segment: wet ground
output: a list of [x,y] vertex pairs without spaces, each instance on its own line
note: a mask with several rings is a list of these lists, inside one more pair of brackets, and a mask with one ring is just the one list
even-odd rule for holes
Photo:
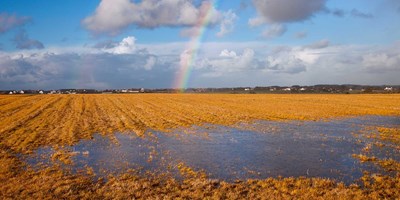
[[[391,127],[400,125],[400,119],[396,117],[369,116],[326,121],[289,121],[285,122],[265,121],[259,121],[249,124],[236,124],[235,128],[213,125],[174,130],[167,133],[149,131],[145,137],[138,137],[134,134],[116,133],[114,138],[104,137],[97,135],[91,140],[83,140],[71,147],[66,148],[75,154],[72,156],[73,164],[64,166],[76,170],[91,167],[97,176],[105,176],[110,173],[119,173],[124,172],[128,169],[134,169],[141,173],[149,172],[156,173],[166,173],[177,178],[182,178],[177,166],[183,164],[197,171],[202,171],[207,174],[209,178],[221,179],[229,181],[252,178],[260,179],[281,176],[286,177],[297,176],[330,178],[347,183],[352,183],[362,176],[363,171],[385,174],[389,173],[372,163],[368,162],[363,163],[351,155],[362,153],[377,157],[379,159],[393,159],[400,162],[400,153],[399,148],[392,148],[394,144],[387,141],[383,147],[374,147],[365,153],[365,147],[373,143],[373,139],[367,138],[368,134],[375,133],[367,127],[380,126]],[[35,154],[26,156],[27,163],[34,165],[41,163],[51,165],[51,155],[55,152],[51,147],[39,149]]]

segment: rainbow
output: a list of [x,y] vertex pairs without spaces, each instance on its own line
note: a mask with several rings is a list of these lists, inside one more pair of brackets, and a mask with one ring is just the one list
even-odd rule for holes
[[201,44],[205,31],[209,23],[214,11],[214,9],[216,6],[216,0],[212,0],[202,6],[206,6],[205,12],[200,13],[199,19],[197,23],[193,28],[194,32],[192,36],[185,49],[185,51],[181,57],[180,64],[180,68],[176,75],[174,83],[172,88],[179,89],[183,93],[187,87],[194,63],[195,63]]

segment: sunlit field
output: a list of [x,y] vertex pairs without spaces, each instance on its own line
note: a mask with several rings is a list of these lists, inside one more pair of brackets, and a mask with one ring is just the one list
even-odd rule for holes
[[[376,198],[400,198],[400,95],[395,94],[347,95],[295,94],[105,94],[82,95],[0,95],[0,198],[78,198],[83,199],[124,198],[164,198],[168,199],[185,198],[242,198],[246,199],[293,198]],[[232,173],[216,170],[221,167],[232,167]],[[219,159],[228,161],[217,163]],[[272,152],[277,154],[269,158]]]

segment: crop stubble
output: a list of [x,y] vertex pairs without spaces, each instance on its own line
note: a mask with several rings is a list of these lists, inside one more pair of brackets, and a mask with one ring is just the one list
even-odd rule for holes
[[[171,179],[163,179],[140,177],[130,174],[125,174],[105,180],[94,180],[91,174],[73,174],[58,167],[46,167],[36,171],[27,166],[16,155],[20,153],[28,153],[37,148],[46,145],[71,145],[82,139],[91,138],[94,133],[109,135],[116,131],[125,132],[134,132],[139,135],[150,129],[166,131],[183,126],[200,125],[207,123],[225,125],[232,125],[238,122],[257,120],[318,120],[331,118],[364,115],[400,115],[400,95],[251,95],[167,94],[103,95],[14,95],[0,96],[0,182],[0,198],[11,199],[19,198],[54,199],[68,198],[77,199],[94,199],[159,198],[172,199],[187,198],[202,199],[206,198],[219,199],[284,199],[288,198],[313,199],[317,198],[328,199],[379,199],[383,198],[394,199],[400,197],[400,173],[393,177],[366,174],[362,179],[363,187],[353,184],[349,186],[330,180],[319,178],[294,178],[254,180],[232,183],[198,177],[189,178],[181,182]],[[392,141],[398,144],[398,129],[380,127],[377,138]],[[377,163],[399,172],[399,163],[388,160]]]
[[121,132],[134,132],[139,135],[143,135],[146,130],[168,131],[174,128],[206,124],[231,125],[238,122],[256,120],[317,120],[338,117],[365,115],[400,115],[400,95],[248,95],[208,94],[144,94],[134,95],[100,94],[98,95],[32,95],[18,96],[6,95],[0,96],[0,143],[18,152],[27,152],[44,145],[71,145],[82,139],[90,138],[94,133],[111,134],[116,131]]

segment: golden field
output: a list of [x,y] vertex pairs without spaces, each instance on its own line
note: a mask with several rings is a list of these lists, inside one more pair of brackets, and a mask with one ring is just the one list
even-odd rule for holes
[[[394,161],[381,161],[357,155],[362,160],[376,162],[398,172],[395,177],[365,174],[362,185],[353,184],[348,186],[331,180],[316,178],[292,178],[253,180],[231,183],[215,180],[210,180],[193,172],[193,177],[183,181],[179,181],[164,177],[160,178],[140,177],[129,173],[111,177],[106,180],[95,179],[89,171],[76,174],[56,166],[39,169],[33,169],[19,159],[18,155],[34,152],[38,147],[72,145],[83,139],[89,139],[96,133],[111,135],[115,132],[134,132],[141,136],[148,130],[169,131],[176,128],[207,124],[229,125],[256,120],[323,120],[331,118],[371,115],[381,115],[400,116],[400,94],[350,95],[333,95],[301,94],[295,95],[273,94],[269,95],[259,94],[138,94],[131,95],[113,94],[93,95],[0,95],[0,182],[0,199],[60,199],[64,198],[77,199],[125,199],[129,198],[162,199],[283,199],[291,198],[310,199],[320,198],[325,199],[393,199],[400,198],[400,165]],[[378,140],[390,140],[398,143],[399,135],[399,128],[377,127],[379,134],[374,137]]]
[[183,126],[200,125],[206,123],[222,125],[230,125],[241,121],[264,120],[317,120],[338,117],[365,115],[400,115],[400,95],[255,95],[209,94],[148,94],[130,95],[103,94],[99,95],[62,95],[0,96],[0,143],[5,146],[15,151],[22,152],[28,152],[42,145],[70,145],[82,139],[89,138],[95,133],[109,134],[116,131],[123,132],[134,132],[139,135],[150,129],[165,131]]

